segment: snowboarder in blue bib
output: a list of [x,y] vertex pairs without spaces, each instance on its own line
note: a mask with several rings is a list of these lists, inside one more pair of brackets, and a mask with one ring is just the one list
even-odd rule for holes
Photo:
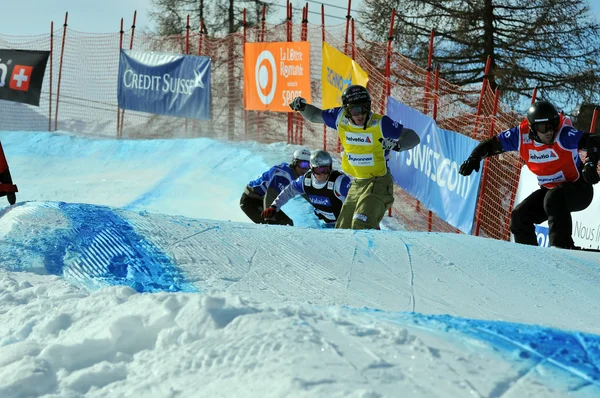
[[293,221],[283,212],[278,212],[274,219],[266,220],[262,217],[262,213],[266,207],[270,205],[280,192],[294,180],[310,169],[310,156],[311,152],[307,149],[299,149],[294,152],[291,164],[283,163],[273,166],[259,177],[248,184],[245,189],[240,200],[240,206],[243,212],[255,223],[264,223],[286,225],[293,226]]
[[332,228],[334,227],[352,182],[350,177],[344,173],[337,170],[333,170],[333,160],[331,156],[327,151],[321,150],[312,151],[310,162],[311,169],[306,173],[295,180],[282,191],[273,202],[270,207],[266,208],[262,215],[266,219],[274,217],[287,202],[296,196],[301,195],[307,199],[314,208],[315,215],[322,221],[325,228]]

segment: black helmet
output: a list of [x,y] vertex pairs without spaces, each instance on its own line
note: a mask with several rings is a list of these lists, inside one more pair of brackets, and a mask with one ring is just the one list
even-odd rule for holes
[[351,85],[346,88],[342,94],[342,103],[345,108],[348,105],[364,105],[368,104],[370,108],[371,98],[369,93],[365,87],[358,85]]
[[548,101],[540,100],[531,105],[527,112],[527,118],[530,129],[530,137],[536,141],[541,142],[538,135],[538,132],[545,132],[551,130],[556,134],[560,123],[560,118],[559,113],[553,104]]

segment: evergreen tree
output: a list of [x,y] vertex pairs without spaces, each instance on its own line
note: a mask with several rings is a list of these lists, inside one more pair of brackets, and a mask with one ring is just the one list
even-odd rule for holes
[[581,102],[599,102],[600,84],[600,26],[592,19],[587,0],[364,0],[358,26],[365,38],[385,42],[389,33],[389,19],[382,19],[380,15],[389,15],[396,9],[396,22],[393,36],[396,50],[413,60],[417,65],[426,66],[431,30],[435,31],[434,59],[440,66],[440,77],[461,86],[482,82],[487,56],[492,60],[489,80],[492,90],[499,85],[503,94],[503,102],[517,107],[526,98],[530,98],[534,89],[538,86],[538,98],[543,98],[556,102],[561,108],[574,107]]
[[153,10],[149,13],[150,17],[156,24],[157,33],[162,36],[167,36],[185,33],[186,16],[190,14],[190,23],[195,31],[199,31],[200,21],[204,19],[205,31],[203,32],[215,37],[223,37],[228,34],[238,32],[243,25],[243,10],[246,9],[246,17],[247,27],[252,27],[261,24],[263,5],[267,6],[267,16],[274,12],[274,7],[269,7],[270,3],[259,0],[152,0]]

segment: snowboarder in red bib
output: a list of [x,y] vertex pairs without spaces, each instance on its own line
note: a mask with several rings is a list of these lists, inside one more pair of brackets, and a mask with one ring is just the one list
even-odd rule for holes
[[[548,220],[550,246],[571,249],[576,248],[572,236],[572,221],[571,212],[581,211],[589,206],[593,198],[593,185],[600,181],[597,169],[597,164],[600,157],[600,137],[577,130],[571,125],[570,120],[559,113],[553,104],[547,101],[538,101],[528,109],[527,118],[517,126],[502,132],[496,136],[480,143],[472,152],[470,156],[461,166],[459,170],[460,175],[468,176],[474,171],[479,171],[480,163],[483,158],[509,151],[518,151],[530,171],[537,176],[539,188],[515,207],[511,214],[510,227],[516,243],[538,245],[534,226]],[[580,149],[588,151],[586,159],[582,161],[579,153]]]

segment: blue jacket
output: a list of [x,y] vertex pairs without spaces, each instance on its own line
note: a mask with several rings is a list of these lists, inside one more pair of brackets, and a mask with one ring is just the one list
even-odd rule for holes
[[247,193],[251,196],[258,198],[264,197],[269,190],[274,191],[275,196],[279,194],[283,189],[293,181],[296,177],[294,172],[288,163],[282,163],[272,167],[256,179],[250,182],[247,187]]

